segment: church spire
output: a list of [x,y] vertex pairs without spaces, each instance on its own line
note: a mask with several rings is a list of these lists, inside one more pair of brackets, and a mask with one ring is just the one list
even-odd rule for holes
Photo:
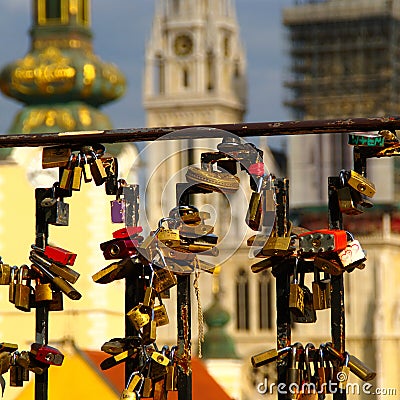
[[244,51],[240,40],[239,29],[232,0],[159,0],[156,6],[151,37],[146,50],[144,101],[149,126],[160,126],[211,123],[238,122],[243,120],[246,107],[246,65]]

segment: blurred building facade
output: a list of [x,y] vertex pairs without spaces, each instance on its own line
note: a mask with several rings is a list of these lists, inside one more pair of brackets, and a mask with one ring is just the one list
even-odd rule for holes
[[[291,111],[294,119],[343,119],[349,117],[368,117],[398,115],[399,111],[398,89],[400,72],[398,65],[399,49],[400,1],[340,0],[312,1],[295,1],[293,6],[283,9],[283,23],[287,29],[290,59],[289,71],[285,83],[288,93],[285,104]],[[373,200],[375,207],[358,216],[345,216],[344,227],[357,237],[367,252],[367,265],[364,270],[345,275],[346,333],[348,351],[357,355],[377,371],[377,378],[373,383],[378,387],[395,387],[399,391],[398,377],[400,364],[390,356],[399,343],[400,333],[398,326],[399,296],[389,288],[400,283],[400,274],[394,267],[400,259],[397,243],[399,239],[397,203],[398,199],[398,161],[394,158],[368,160],[367,177],[375,183],[377,192]],[[328,192],[326,179],[330,176],[338,176],[341,169],[351,169],[353,164],[351,147],[347,143],[347,134],[339,135],[326,135],[289,138],[288,163],[291,191],[290,195],[292,212],[298,217],[297,222],[310,229],[326,228],[328,222],[325,210]],[[364,394],[356,398],[386,398],[380,394],[368,395]]]

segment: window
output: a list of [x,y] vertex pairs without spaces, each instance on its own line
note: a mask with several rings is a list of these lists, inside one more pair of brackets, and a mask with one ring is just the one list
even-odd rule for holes
[[38,0],[38,11],[37,16],[39,25],[44,25],[50,23],[61,23],[63,24],[68,23],[68,0]]
[[165,92],[165,65],[163,57],[160,55],[156,55],[155,63],[155,67],[153,76],[154,82],[154,87],[156,91],[156,94],[164,94]]
[[239,330],[249,330],[249,286],[248,275],[246,271],[242,268],[237,272],[236,283],[236,328]]
[[207,53],[206,70],[206,80],[207,90],[210,91],[214,90],[215,84],[215,62],[213,53],[211,51]]
[[185,66],[182,71],[182,79],[183,87],[188,88],[190,84],[189,77],[189,73],[187,68]]
[[273,308],[272,299],[272,281],[271,275],[269,271],[263,271],[259,277],[258,286],[259,326],[259,330],[267,330],[272,329],[273,325],[272,320],[272,312]]
[[89,7],[88,0],[80,0],[79,7],[79,14],[81,21],[84,25],[88,25],[89,21]]

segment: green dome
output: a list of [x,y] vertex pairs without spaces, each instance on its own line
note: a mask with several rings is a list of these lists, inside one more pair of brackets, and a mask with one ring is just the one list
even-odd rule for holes
[[202,350],[203,358],[208,359],[237,359],[239,358],[236,352],[234,341],[226,331],[226,325],[230,319],[229,313],[224,309],[220,303],[218,295],[214,295],[214,300],[210,308],[204,312],[204,318],[209,330],[204,334],[204,342],[202,346]]

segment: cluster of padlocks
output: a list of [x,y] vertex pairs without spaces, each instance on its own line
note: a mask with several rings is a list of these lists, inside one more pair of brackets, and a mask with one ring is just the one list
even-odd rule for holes
[[39,375],[40,375],[51,366],[61,366],[64,359],[64,355],[57,348],[39,343],[32,343],[29,350],[18,351],[18,344],[2,342],[4,343],[0,343],[0,383],[4,394],[5,382],[2,375],[9,371],[10,377],[10,386],[18,387],[22,387],[25,381],[29,381],[29,371]]
[[[314,323],[318,320],[316,311],[331,308],[331,299],[333,292],[331,282],[332,278],[359,269],[365,268],[366,255],[358,241],[351,232],[341,229],[341,214],[353,216],[361,213],[373,206],[370,200],[376,193],[374,184],[366,178],[366,164],[360,155],[361,151],[374,152],[384,152],[380,146],[385,142],[386,150],[398,147],[398,140],[394,141],[393,134],[386,132],[382,137],[382,142],[377,144],[373,137],[356,134],[350,135],[349,143],[355,146],[357,166],[361,173],[351,170],[341,170],[338,177],[332,177],[329,197],[330,212],[336,215],[330,215],[330,222],[336,228],[311,230],[294,226],[289,219],[287,191],[288,184],[286,180],[281,181],[279,187],[274,178],[263,177],[264,182],[260,184],[261,189],[252,195],[252,200],[256,200],[256,205],[250,203],[248,216],[253,222],[251,227],[260,229],[263,209],[258,206],[258,202],[276,202],[277,210],[276,219],[270,235],[257,234],[249,238],[247,243],[253,250],[253,256],[263,259],[250,267],[255,274],[270,269],[275,277],[285,275],[289,280],[287,296],[280,297],[282,301],[287,301],[287,307],[290,311],[289,323]],[[275,361],[278,367],[286,370],[284,378],[279,381],[292,389],[286,398],[297,399],[319,399],[330,393],[345,392],[350,372],[365,382],[371,380],[376,376],[375,372],[359,359],[345,351],[340,352],[330,341],[317,347],[310,343],[304,346],[300,343],[291,344],[290,330],[278,336],[278,348],[266,351],[251,357],[252,365],[257,368]],[[312,290],[306,286],[305,274],[313,274]],[[364,140],[364,146],[370,146],[360,150],[360,138]],[[335,295],[344,297],[344,292]],[[332,182],[337,182],[336,187]]]
[[327,394],[337,393],[338,390],[346,391],[346,386],[351,372],[364,381],[371,381],[377,374],[356,357],[345,351],[343,355],[333,347],[331,342],[324,343],[317,347],[312,343],[308,343],[304,346],[299,342],[278,350],[274,349],[269,350],[256,355],[251,358],[252,365],[257,368],[277,360],[285,360],[287,365],[287,385],[290,390],[290,399],[317,399]]
[[[214,226],[206,223],[212,216],[190,204],[188,195],[216,192],[233,193],[239,189],[239,171],[244,170],[249,175],[252,192],[245,220],[250,229],[261,232],[247,239],[253,256],[262,259],[250,267],[255,274],[270,268],[275,277],[284,271],[290,280],[286,303],[293,323],[314,323],[317,319],[316,311],[331,308],[331,277],[365,267],[366,256],[358,240],[347,230],[323,228],[311,231],[293,225],[289,218],[288,181],[276,178],[265,170],[262,152],[253,145],[228,136],[217,147],[218,151],[201,153],[201,167],[188,166],[185,182],[177,185],[178,203],[147,237],[142,236],[143,229],[139,224],[138,187],[118,178],[118,163],[116,157],[108,156],[103,145],[86,146],[75,149],[67,146],[43,148],[43,168],[60,167],[60,180],[37,196],[37,216],[43,224],[68,225],[69,209],[63,198],[73,195],[71,190],[80,190],[82,177],[86,183],[93,180],[97,187],[105,183],[106,194],[116,196],[110,203],[111,222],[126,225],[113,232],[110,240],[99,245],[105,260],[113,261],[92,276],[93,281],[100,284],[108,284],[121,279],[136,283],[135,301],[126,313],[126,322],[132,325],[134,335],[109,339],[100,349],[109,355],[99,366],[104,370],[127,361],[131,363],[132,371],[120,399],[153,398],[157,400],[166,398],[167,392],[177,390],[177,371],[185,373],[190,369],[190,354],[185,346],[160,346],[157,342],[157,328],[170,322],[163,299],[169,298],[169,290],[177,285],[179,275],[202,271],[213,273],[215,266],[197,256],[218,256],[218,237],[214,232]],[[73,300],[80,300],[81,294],[72,287],[79,277],[79,273],[73,270],[76,254],[58,247],[48,245],[45,230],[36,232],[37,240],[31,249],[29,257],[30,264],[18,267],[0,263],[0,284],[9,286],[9,299],[19,310],[26,311],[46,302],[49,311],[63,310],[63,294]],[[346,352],[339,352],[331,342],[316,347],[310,342],[304,348],[300,342],[264,352],[252,357],[252,366],[257,367],[276,361],[287,368],[287,384],[295,383],[299,387],[304,383],[315,384],[315,392],[298,392],[294,395],[314,395],[320,388],[323,393],[330,393],[329,382],[337,382],[341,390],[348,380],[338,381],[339,372],[352,372],[363,380],[373,379],[375,373],[361,361]],[[20,386],[30,370],[40,375],[49,365],[62,365],[63,356],[58,350],[44,344],[33,343],[29,352],[18,352],[15,345],[4,343],[0,349],[1,375],[10,369],[10,386]],[[334,191],[338,211],[348,215],[357,215],[373,205],[369,200],[375,193],[375,187],[365,176],[353,170],[342,170],[339,175],[339,184]],[[305,274],[313,274],[312,291],[306,285]]]

